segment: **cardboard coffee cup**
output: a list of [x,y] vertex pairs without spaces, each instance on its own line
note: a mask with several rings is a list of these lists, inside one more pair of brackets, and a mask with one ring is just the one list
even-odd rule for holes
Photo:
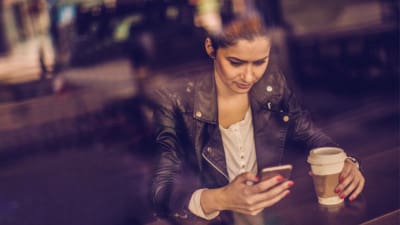
[[339,183],[339,177],[344,165],[344,162],[347,156],[343,149],[334,147],[320,147],[322,148],[317,148],[310,151],[307,162],[310,163],[313,176],[314,187],[318,198],[318,202],[323,205],[333,205],[338,204],[343,202],[343,198],[342,200],[335,191],[335,189]]

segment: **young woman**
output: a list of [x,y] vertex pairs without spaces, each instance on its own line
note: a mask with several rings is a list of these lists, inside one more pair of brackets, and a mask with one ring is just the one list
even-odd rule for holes
[[[233,219],[241,215],[255,215],[278,202],[289,194],[294,182],[290,180],[282,182],[282,177],[278,176],[260,182],[256,172],[262,168],[281,164],[287,140],[303,142],[309,149],[322,146],[336,146],[336,144],[313,125],[306,112],[301,109],[281,72],[271,62],[271,41],[266,30],[258,17],[233,21],[224,28],[224,32],[218,37],[208,37],[205,41],[205,50],[214,63],[214,70],[207,74],[179,80],[169,87],[158,91],[157,100],[160,106],[156,111],[157,143],[161,154],[159,164],[153,181],[152,190],[153,200],[159,211],[167,214],[180,224],[233,224]],[[341,176],[345,178],[337,188],[338,193],[342,198],[347,197],[351,200],[355,199],[363,189],[364,178],[355,164],[347,160]]]

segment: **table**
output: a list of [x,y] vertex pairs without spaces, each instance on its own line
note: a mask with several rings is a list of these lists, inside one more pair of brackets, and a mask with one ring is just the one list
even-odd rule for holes
[[[31,224],[52,225],[64,225],[76,224],[99,225],[119,224],[128,225],[146,223],[150,212],[149,200],[147,195],[148,187],[151,177],[151,162],[127,153],[119,152],[115,149],[106,151],[92,150],[82,151],[73,150],[60,152],[38,154],[18,160],[7,165],[1,165],[0,174],[0,224],[9,225]],[[366,179],[366,184],[363,194],[353,202],[346,202],[341,205],[333,207],[324,207],[318,204],[313,188],[312,178],[307,175],[309,165],[298,155],[293,157],[294,172],[293,177],[295,184],[290,195],[274,206],[264,211],[265,224],[272,225],[352,225],[356,224],[371,225],[390,225],[399,220],[399,148],[374,153],[361,158],[362,169]]]
[[364,223],[369,225],[372,224],[384,224],[383,221],[398,221],[394,224],[400,224],[399,217],[400,200],[399,195],[399,183],[399,148],[394,148],[373,154],[361,159],[363,173],[366,179],[366,185],[361,196],[352,202],[345,201],[343,204],[327,207],[318,204],[317,199],[314,193],[312,178],[305,172],[307,165],[301,161],[294,162],[294,168],[302,170],[300,173],[294,174],[293,179],[295,183],[290,195],[273,207],[266,209],[264,213],[265,223],[274,225],[351,225]]

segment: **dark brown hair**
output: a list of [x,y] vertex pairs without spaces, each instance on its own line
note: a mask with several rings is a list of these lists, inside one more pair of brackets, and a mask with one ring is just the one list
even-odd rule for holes
[[230,22],[223,27],[223,31],[218,35],[211,35],[209,36],[211,40],[213,48],[215,49],[227,47],[235,44],[238,40],[243,39],[251,41],[256,37],[263,36],[268,36],[267,30],[261,18],[255,15],[256,16],[250,16],[238,18]]

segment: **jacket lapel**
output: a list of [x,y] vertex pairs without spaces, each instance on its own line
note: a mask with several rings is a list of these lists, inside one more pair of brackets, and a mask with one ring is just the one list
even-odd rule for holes
[[203,146],[202,149],[199,149],[201,156],[220,174],[229,181],[225,156],[222,139],[218,125],[217,97],[215,83],[212,74],[202,76],[196,83],[195,88],[195,94],[193,112],[193,117],[199,121],[198,126],[196,130],[201,133],[197,134],[205,138],[202,140],[209,140],[205,143],[201,143],[197,146]]
[[286,130],[286,126],[280,122],[280,117],[279,113],[270,111],[259,102],[254,102],[252,105],[252,110],[254,133],[255,144],[257,160],[258,168],[261,169],[265,167],[270,166],[276,165],[280,163],[282,157],[284,145],[284,141]]
[[273,70],[274,65],[269,65],[265,75],[263,77],[252,89],[250,93],[250,102],[252,109],[252,113],[254,132],[255,144],[258,168],[261,169],[264,167],[271,166],[279,164],[282,158],[288,123],[282,119],[286,114],[286,113],[282,111],[279,105],[272,104],[272,102],[277,102],[277,98],[281,98],[282,94],[280,92],[282,84],[276,81],[274,77]]

